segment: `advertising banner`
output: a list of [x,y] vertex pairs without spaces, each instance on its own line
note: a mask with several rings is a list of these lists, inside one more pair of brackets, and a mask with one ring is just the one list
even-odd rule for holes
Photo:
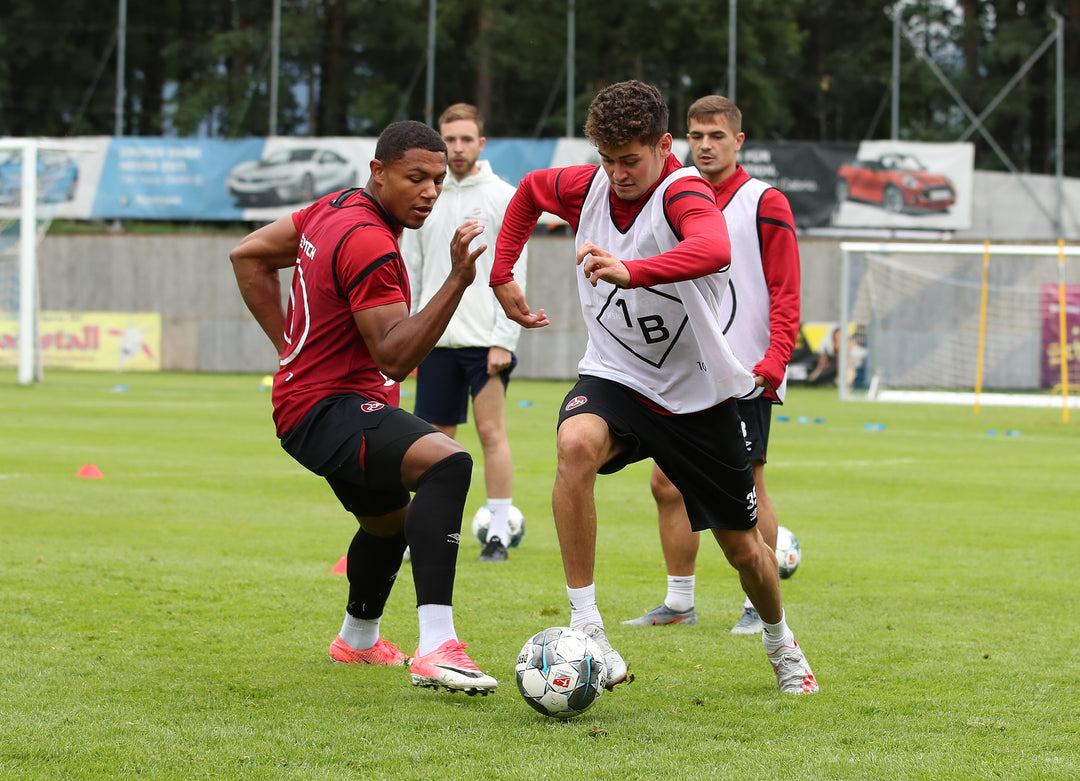
[[747,142],[740,153],[740,162],[748,173],[775,186],[788,196],[798,228],[873,228],[959,230],[970,228],[975,146],[969,143],[923,143],[896,141],[867,141],[857,144],[805,142]]
[[[82,369],[122,371],[157,371],[161,369],[161,316],[155,312],[46,312],[41,313],[39,324],[42,363],[45,368]],[[15,367],[18,362],[19,317],[0,313],[0,367]]]
[[837,212],[836,190],[836,174],[841,165],[857,156],[858,144],[826,144],[806,142],[777,142],[773,143],[745,142],[737,158],[748,174],[771,184],[787,196],[798,228],[830,226]]
[[[233,221],[270,222],[329,193],[366,184],[377,138],[315,138],[179,139],[139,137],[43,139],[38,162],[41,206],[56,218]],[[748,142],[738,158],[749,173],[774,185],[788,196],[800,230],[827,229],[833,233],[870,228],[953,230],[970,228],[974,150],[971,143],[923,143],[873,140],[860,143]],[[496,174],[515,186],[529,170],[600,162],[596,149],[585,138],[548,139],[488,138],[482,157],[490,161]],[[19,160],[11,155],[0,161],[0,216],[18,209]],[[681,137],[673,143],[673,154],[689,164],[688,143]]]
[[[1041,288],[1041,304],[1042,334],[1040,356],[1041,387],[1052,388],[1060,385],[1062,378],[1062,362],[1060,319],[1060,290],[1058,284],[1043,284]],[[1080,285],[1065,285],[1065,303],[1066,355],[1068,362],[1068,378],[1071,389],[1080,385]]]

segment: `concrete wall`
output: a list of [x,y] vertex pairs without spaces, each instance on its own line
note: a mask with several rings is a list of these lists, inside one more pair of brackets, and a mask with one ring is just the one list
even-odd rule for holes
[[[48,235],[41,246],[41,281],[43,309],[70,311],[158,311],[163,323],[162,362],[165,369],[216,372],[270,372],[277,366],[273,348],[240,299],[227,254],[240,237],[233,235]],[[576,363],[584,351],[585,335],[577,300],[572,237],[538,233],[531,239],[527,294],[530,306],[546,310],[552,325],[524,332],[520,341],[518,377],[568,379],[576,375]],[[1043,209],[1011,175],[976,171],[972,229],[956,235],[958,241],[1050,241],[1054,238],[1051,221],[1043,211],[1056,204],[1053,177],[1025,177],[1025,183],[1043,200]],[[803,322],[839,320],[840,238],[801,238]],[[1067,240],[1080,240],[1080,180],[1066,180],[1065,220]],[[282,273],[283,292],[287,295],[290,273]]]
[[[239,238],[232,235],[184,236],[50,235],[41,247],[42,308],[51,311],[157,311],[162,317],[162,366],[170,370],[265,373],[275,370],[276,358],[271,344],[248,311],[239,294],[227,255]],[[552,324],[543,328],[524,331],[519,344],[517,376],[527,378],[566,379],[574,377],[586,340],[577,297],[573,238],[537,234],[530,242],[530,260],[525,292],[532,308],[544,308]],[[808,239],[802,241],[804,320],[833,320],[839,310],[838,291],[839,249],[836,240]],[[287,295],[292,272],[282,272],[283,296]]]

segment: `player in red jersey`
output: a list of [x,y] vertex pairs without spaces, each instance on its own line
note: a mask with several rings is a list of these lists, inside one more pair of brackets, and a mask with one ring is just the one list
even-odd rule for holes
[[[785,400],[788,366],[796,340],[800,319],[800,259],[792,210],[783,192],[748,174],[736,160],[744,139],[741,110],[724,96],[710,95],[696,100],[687,111],[688,140],[694,165],[712,186],[727,223],[733,260],[728,292],[722,316],[726,339],[745,368],[752,372],[758,390],[737,402],[753,472],[758,506],[758,528],[767,547],[775,549],[778,523],[777,514],[766,488],[764,476],[772,406]],[[700,536],[690,530],[681,495],[658,467],[654,467],[650,486],[657,503],[661,542],[668,573],[668,593],[662,604],[635,620],[622,622],[633,625],[695,624],[698,620],[694,605],[695,565]],[[731,631],[735,634],[760,635],[764,626],[754,604],[746,598],[740,618]]]
[[785,620],[775,557],[756,530],[757,512],[752,470],[733,399],[753,393],[756,384],[723,337],[721,311],[731,258],[727,229],[710,186],[693,168],[683,168],[672,155],[667,108],[656,88],[633,80],[601,89],[590,106],[585,135],[598,146],[602,166],[577,166],[529,173],[506,209],[490,281],[508,317],[528,328],[549,324],[542,308],[533,313],[512,274],[513,264],[543,210],[567,220],[576,234],[578,291],[589,343],[578,367],[580,378],[563,403],[557,436],[558,462],[552,500],[571,609],[570,624],[595,638],[605,653],[609,688],[628,679],[628,666],[606,637],[593,583],[597,524],[594,488],[597,475],[615,472],[630,463],[652,457],[682,493],[693,530],[710,529],[766,623],[765,648],[782,691],[793,694],[817,692],[817,683]]
[[[367,186],[329,195],[244,237],[230,255],[243,299],[274,345],[280,358],[272,395],[276,428],[283,448],[307,469],[325,478],[345,508],[356,516],[360,526],[347,552],[349,595],[343,626],[328,652],[338,662],[402,665],[410,661],[397,646],[380,637],[379,624],[407,544],[410,548],[419,619],[419,645],[409,667],[414,685],[484,694],[497,688],[497,681],[477,668],[458,639],[453,621],[452,600],[463,510],[471,478],[472,459],[459,444],[398,406],[400,383],[434,346],[475,274],[475,261],[487,245],[469,249],[484,227],[470,220],[457,229],[451,241],[451,269],[441,289],[420,312],[410,315],[410,286],[397,241],[403,228],[422,226],[440,193],[447,166],[446,146],[438,133],[421,122],[407,121],[390,124],[379,137]],[[293,267],[288,311],[282,305],[279,270]]]

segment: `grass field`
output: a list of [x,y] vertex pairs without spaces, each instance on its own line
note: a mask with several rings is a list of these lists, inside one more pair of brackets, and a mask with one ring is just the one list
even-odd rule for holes
[[[292,462],[276,444],[260,377],[228,375],[52,373],[37,387],[18,387],[11,372],[0,375],[0,779],[609,779],[1080,778],[1080,617],[1076,614],[1080,585],[1080,421],[1062,424],[1060,411],[839,403],[834,391],[796,387],[774,420],[768,476],[781,521],[800,537],[804,562],[783,588],[790,621],[822,685],[820,694],[796,698],[780,695],[758,639],[728,634],[742,603],[735,576],[711,542],[699,558],[697,627],[635,628],[619,624],[660,603],[665,579],[644,463],[599,481],[598,596],[614,646],[627,658],[636,681],[602,697],[588,714],[565,723],[542,718],[520,700],[512,675],[516,652],[531,634],[569,618],[550,506],[556,409],[568,384],[516,381],[510,385],[509,422],[516,460],[515,502],[526,514],[526,536],[505,565],[480,565],[471,538],[461,546],[455,606],[457,630],[479,664],[502,682],[494,696],[473,698],[413,688],[405,670],[332,665],[325,652],[341,623],[347,584],[330,569],[344,552],[355,527],[324,484]],[[406,563],[383,620],[383,634],[410,653],[417,643],[414,592]],[[469,514],[481,503],[482,476],[478,462]],[[75,477],[84,463],[99,466],[103,480]],[[467,425],[461,439],[476,453],[475,435]]]

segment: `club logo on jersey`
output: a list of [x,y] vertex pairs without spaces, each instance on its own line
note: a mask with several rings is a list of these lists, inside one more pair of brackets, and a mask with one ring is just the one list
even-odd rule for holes
[[385,406],[384,404],[376,401],[368,401],[361,405],[361,409],[365,412],[373,412],[377,411],[381,409]]
[[587,397],[583,396],[577,396],[565,404],[565,411],[570,411],[587,403]]

